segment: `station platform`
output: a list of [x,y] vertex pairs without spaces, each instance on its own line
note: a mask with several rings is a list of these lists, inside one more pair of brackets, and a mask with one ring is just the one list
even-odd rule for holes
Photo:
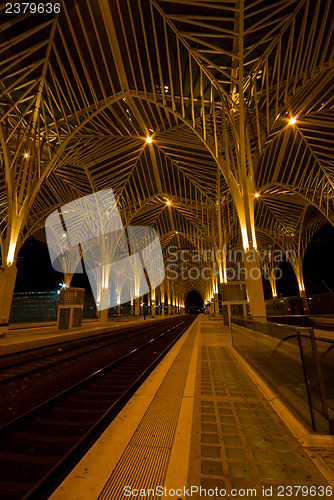
[[254,371],[232,347],[230,329],[220,321],[211,321],[200,314],[194,323],[171,350],[75,468],[51,496],[50,500],[109,500],[143,498],[147,499],[170,498],[181,500],[188,498],[256,498],[260,499],[303,498],[332,498],[334,487],[334,436],[324,436],[310,433],[277,398]]
[[101,323],[97,320],[84,320],[81,327],[75,327],[71,329],[61,330],[56,328],[56,322],[30,323],[23,323],[11,324],[8,330],[4,334],[0,334],[0,356],[8,354],[16,353],[31,349],[48,346],[67,341],[83,338],[100,334],[109,331],[113,329],[117,330],[144,322],[158,321],[169,317],[173,318],[176,316],[151,316],[147,315],[145,321],[143,316],[130,317],[122,317],[118,318],[114,317],[110,318],[107,323]]

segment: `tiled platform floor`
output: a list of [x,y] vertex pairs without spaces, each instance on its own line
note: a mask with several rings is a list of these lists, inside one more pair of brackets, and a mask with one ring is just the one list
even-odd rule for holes
[[[268,499],[288,498],[289,491],[296,492],[295,488],[290,489],[285,486],[325,486],[330,485],[319,471],[303,448],[285,425],[247,373],[238,363],[233,353],[229,328],[207,321],[202,321],[201,326],[200,349],[201,353],[198,362],[197,380],[195,390],[195,397],[188,485],[196,485],[206,489],[224,489],[228,492],[234,489],[239,490],[256,489],[258,498],[267,498],[263,493],[263,488],[270,489]],[[300,493],[300,498],[316,498],[313,490],[304,489],[305,496]]]

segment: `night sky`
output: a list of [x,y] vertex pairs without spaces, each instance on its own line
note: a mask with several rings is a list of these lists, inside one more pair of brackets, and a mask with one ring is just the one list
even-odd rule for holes
[[[18,269],[15,292],[24,291],[45,291],[56,290],[60,288],[59,283],[63,283],[63,275],[52,268],[46,244],[30,236],[19,252]],[[334,267],[332,258],[334,254],[334,229],[329,223],[318,231],[311,241],[307,249],[304,262],[304,278],[307,295],[326,292],[330,289],[334,291]],[[278,296],[285,296],[298,295],[298,288],[296,279],[289,263],[282,263],[283,277],[277,281]],[[90,285],[85,273],[81,275],[74,275],[71,285],[85,288],[90,293]],[[264,282],[266,298],[271,298],[269,282]]]
[[[48,291],[61,289],[59,283],[63,283],[64,279],[63,273],[55,271],[52,267],[47,246],[47,245],[31,236],[24,244],[19,253],[17,266],[18,270],[15,288],[15,292],[38,291]],[[74,275],[71,284],[74,287],[84,287],[88,293],[91,291],[86,273]]]

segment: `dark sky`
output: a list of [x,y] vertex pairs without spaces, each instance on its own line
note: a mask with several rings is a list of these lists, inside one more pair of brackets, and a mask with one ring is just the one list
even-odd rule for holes
[[[58,272],[53,269],[51,263],[47,246],[46,244],[32,237],[30,237],[24,244],[19,253],[19,257],[17,265],[18,270],[15,288],[15,292],[22,291],[47,291],[60,289],[59,283],[63,283],[64,280],[63,273]],[[91,291],[88,279],[86,274],[78,274],[73,276],[71,286],[85,288],[87,292]]]
[[[31,236],[23,246],[19,254],[18,267],[18,272],[15,291],[43,291],[56,290],[60,288],[59,283],[63,283],[63,275],[52,268],[46,244],[32,237]],[[304,262],[304,277],[307,295],[328,292],[328,287],[334,291],[334,267],[333,263],[334,247],[334,228],[329,224],[327,224],[318,231],[311,241],[307,249]],[[298,288],[296,279],[292,269],[289,263],[282,263],[281,266],[283,273],[282,279],[277,281],[277,288],[278,294],[283,296],[298,295]],[[85,273],[81,275],[78,274],[73,276],[72,286],[84,287],[90,293],[90,285]],[[264,284],[266,298],[270,298],[270,288],[268,282]]]
[[334,292],[334,263],[333,259],[334,253],[334,229],[332,225],[328,223],[319,230],[312,239],[307,249],[304,261],[304,271],[306,292],[313,293],[324,293],[329,291],[329,289]]

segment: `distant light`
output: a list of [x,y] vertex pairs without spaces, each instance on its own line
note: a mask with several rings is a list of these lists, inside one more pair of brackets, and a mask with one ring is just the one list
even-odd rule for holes
[[177,234],[178,234],[178,231],[174,232]]
[[167,200],[166,203],[166,205],[169,205],[167,206],[171,205],[171,201],[169,200]]
[[29,156],[28,152],[27,154],[26,152],[24,155],[24,158],[28,158]]
[[291,123],[291,125],[296,123],[296,119],[297,118],[294,117],[290,118],[289,123],[290,125]]
[[149,135],[146,139],[147,144],[148,143],[152,143],[152,139]]
[[255,198],[259,198],[260,196],[260,194],[259,193],[255,193]]

